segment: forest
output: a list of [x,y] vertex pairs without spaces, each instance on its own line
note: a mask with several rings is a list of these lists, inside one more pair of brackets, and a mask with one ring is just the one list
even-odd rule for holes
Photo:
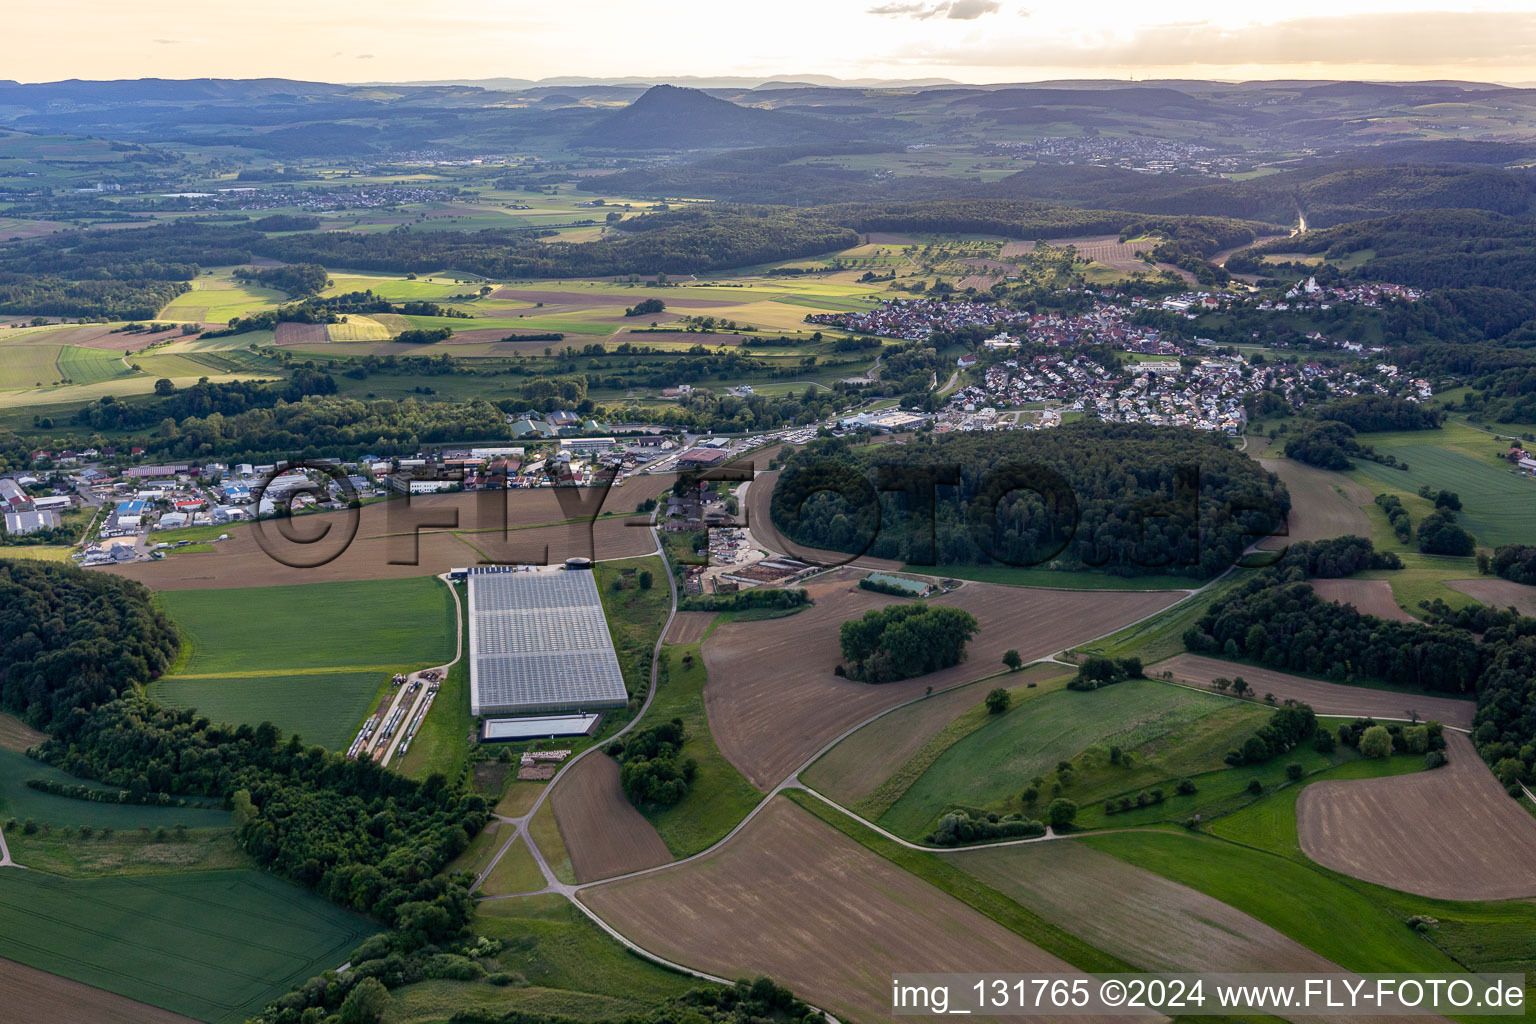
[[1216,575],[1234,562],[1247,544],[1279,527],[1291,503],[1283,484],[1220,437],[1200,432],[1133,424],[1081,422],[1042,432],[964,433],[861,453],[836,440],[816,441],[790,458],[773,496],[771,511],[775,525],[798,544],[928,565],[1000,563],[1066,569],[1100,569],[1119,576],[1158,574]]

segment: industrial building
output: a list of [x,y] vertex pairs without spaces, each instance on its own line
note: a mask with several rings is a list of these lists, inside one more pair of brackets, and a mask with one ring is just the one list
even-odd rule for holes
[[475,715],[536,714],[592,711],[626,706],[628,695],[593,575],[589,568],[535,569],[520,567],[476,567],[468,570],[471,711]]

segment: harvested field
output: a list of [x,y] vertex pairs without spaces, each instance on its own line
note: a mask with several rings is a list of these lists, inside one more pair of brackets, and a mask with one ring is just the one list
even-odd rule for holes
[[1068,592],[969,583],[932,603],[963,608],[975,615],[981,625],[966,662],[927,676],[877,686],[839,678],[832,672],[841,659],[838,635],[841,623],[902,599],[857,589],[858,570],[840,569],[812,580],[806,588],[817,603],[803,612],[779,619],[725,623],[717,628],[702,648],[709,679],[704,694],[711,730],[722,752],[759,789],[772,788],[829,742],[870,715],[923,694],[928,687],[941,690],[1002,671],[1002,652],[1014,647],[1027,662],[1104,634],[1170,605],[1181,595],[1155,592]]
[[[280,524],[261,524],[274,549],[308,561],[332,553],[332,560],[312,568],[293,568],[274,559],[258,543],[255,525],[231,527],[229,540],[213,545],[213,551],[179,555],[159,561],[106,567],[106,571],[136,579],[155,589],[200,589],[322,582],[338,580],[412,577],[445,572],[451,567],[499,562],[554,562],[576,555],[606,559],[646,555],[655,549],[649,530],[626,526],[630,519],[617,516],[568,523],[552,488],[540,488],[430,496],[376,503],[361,509],[355,539],[341,550],[350,529],[346,511],[300,517],[290,521],[294,532],[313,538],[329,527],[333,539],[311,545],[290,545],[283,541]],[[660,493],[672,478],[661,475],[637,477],[612,490],[602,508],[621,513]],[[503,539],[498,511],[505,500],[507,532]],[[416,536],[412,527],[417,522],[424,524]]]
[[673,856],[653,826],[631,804],[620,787],[618,763],[601,753],[583,758],[562,775],[551,797],[555,818],[578,881],[585,883],[671,862]]
[[1297,798],[1297,830],[1302,851],[1320,864],[1352,876],[1403,891],[1449,900],[1498,900],[1536,897],[1536,820],[1505,793],[1464,734],[1446,732],[1448,765],[1440,769],[1402,776],[1363,780],[1325,780],[1307,787]]
[[864,244],[871,245],[917,245],[916,240],[906,235],[884,232],[869,232],[864,235]]
[[717,614],[713,612],[678,612],[675,616],[666,637],[666,644],[693,644],[701,641]]
[[1273,693],[1281,700],[1292,698],[1310,705],[1320,715],[1349,716],[1368,716],[1386,719],[1408,719],[1415,710],[1421,720],[1437,720],[1453,728],[1470,729],[1475,706],[1474,701],[1327,682],[1262,668],[1185,653],[1148,667],[1147,676],[1160,677],[1164,671],[1171,671],[1175,679],[1204,686],[1214,678],[1242,676],[1258,694]]
[[[951,689],[899,709],[860,729],[823,756],[806,774],[808,782],[843,806],[852,806],[875,790],[960,714],[983,699],[986,688],[974,684]],[[1072,671],[1061,665],[1039,665],[1009,676],[1004,680],[1009,687],[1021,686]]]
[[1487,605],[1500,609],[1512,606],[1523,615],[1536,616],[1536,587],[1521,584],[1495,577],[1448,581],[1446,585]]
[[1351,534],[1370,537],[1370,525],[1362,507],[1372,503],[1374,497],[1367,488],[1343,475],[1320,469],[1289,459],[1258,459],[1264,469],[1276,474],[1287,487],[1292,499],[1287,536],[1268,539],[1261,545],[1267,549],[1279,549],[1296,542],[1319,540]]
[[11,715],[0,713],[0,749],[23,753],[28,749],[46,739],[46,734],[37,731]]
[[1389,581],[1364,579],[1315,579],[1310,581],[1314,590],[1322,600],[1355,606],[1358,612],[1387,620],[1408,622],[1417,621],[1396,603]]
[[724,847],[682,867],[584,890],[580,898],[609,923],[657,955],[725,977],[772,976],[804,998],[837,1014],[864,1020],[889,1018],[890,974],[899,971],[964,971],[1069,972],[1071,967],[935,887],[900,869],[785,799],[777,799]]
[[[502,287],[492,294],[491,299],[513,300],[531,303],[543,302],[545,307],[538,312],[542,315],[567,311],[550,307],[569,307],[573,311],[602,306],[623,308],[632,306],[650,296],[636,289],[613,292],[585,289],[566,291]],[[667,300],[668,307],[679,306],[706,308],[719,308],[744,304],[738,301],[684,297],[674,298],[669,296]]]
[[949,861],[1005,895],[1098,948],[1147,971],[1246,971],[1258,964],[1276,972],[1337,971],[1327,960],[1253,917],[1200,892],[1076,842],[1056,842],[970,851],[953,856]]
[[112,1022],[116,1024],[192,1024],[193,1019],[8,960],[0,959],[0,1004],[18,1021],[53,1022]]
[[329,340],[326,326],[322,324],[308,324],[293,322],[283,322],[276,325],[274,332],[274,343],[281,346],[298,345],[325,345]]
[[[1247,972],[1261,964],[1266,971],[1321,974],[1342,973],[1339,966],[1256,918],[1199,891],[1076,842],[1056,842],[965,852],[952,857],[952,863],[1054,924],[1073,933],[1099,949],[1144,970],[1159,972]],[[1416,1018],[1320,1016],[1316,1019],[1339,1024],[1346,1021],[1375,1022],[1445,1021],[1444,1017]]]

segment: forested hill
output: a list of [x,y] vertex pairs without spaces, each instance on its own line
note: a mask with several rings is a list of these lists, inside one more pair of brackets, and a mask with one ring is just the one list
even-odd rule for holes
[[1400,214],[1355,222],[1274,241],[1259,247],[1258,252],[1301,252],[1341,259],[1363,253],[1365,261],[1349,273],[1361,278],[1388,281],[1428,288],[1462,288],[1478,286],[1527,291],[1536,280],[1536,219],[1468,209],[1445,209]]
[[[1229,567],[1255,538],[1275,530],[1291,506],[1289,495],[1279,480],[1234,448],[1225,436],[1175,428],[1084,422],[1037,432],[964,433],[860,452],[835,439],[816,442],[792,456],[775,489],[771,509],[775,525],[791,539],[809,547],[859,553],[921,564],[1007,564],[1077,570],[1098,568],[1115,575],[1173,574],[1211,576]],[[959,487],[940,486],[952,478]]]
[[609,115],[577,138],[575,144],[588,149],[634,151],[652,150],[667,151],[804,143],[841,137],[843,133],[824,121],[796,114],[738,105],[693,89],[660,84],[648,90],[633,103]]

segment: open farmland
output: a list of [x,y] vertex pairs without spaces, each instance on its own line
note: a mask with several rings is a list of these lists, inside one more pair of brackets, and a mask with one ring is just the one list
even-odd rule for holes
[[927,676],[881,685],[864,684],[834,676],[833,669],[841,660],[838,636],[840,623],[902,599],[856,589],[857,572],[846,568],[816,579],[807,587],[817,604],[804,611],[781,619],[722,623],[702,648],[710,682],[704,692],[711,730],[722,751],[760,790],[771,788],[840,734],[871,715],[921,695],[930,687],[940,690],[1004,671],[1000,658],[1005,649],[1016,648],[1027,662],[1108,632],[1173,603],[1177,595],[1153,592],[1064,592],[969,583],[932,603],[963,608],[975,615],[981,625],[966,662]]
[[1292,504],[1287,524],[1288,536],[1264,540],[1261,545],[1267,549],[1281,549],[1293,543],[1322,540],[1347,535],[1370,536],[1370,524],[1363,507],[1372,504],[1373,495],[1367,488],[1343,475],[1322,470],[1291,459],[1263,458],[1258,460],[1265,469],[1277,475],[1289,491]]
[[199,276],[191,282],[191,290],[177,297],[161,310],[157,319],[217,324],[225,324],[232,318],[244,316],[261,309],[273,307],[285,301],[284,292],[235,282],[227,270],[217,272],[212,276]]
[[429,577],[410,580],[328,583],[201,592],[167,591],[159,598],[191,642],[191,655],[183,669],[156,682],[150,690],[155,699],[174,707],[193,707],[214,720],[253,724],[269,719],[284,732],[297,732],[308,741],[336,749],[345,745],[376,694],[394,672],[446,663],[454,653],[452,603],[442,583]]
[[1101,949],[1147,971],[1247,971],[1261,964],[1266,971],[1325,972],[1339,969],[1325,959],[1258,920],[1207,895],[1077,842],[1053,842],[963,852],[953,856],[950,861],[1004,894]]
[[0,960],[0,1003],[20,1021],[110,1021],[114,1024],[190,1024],[190,1018],[8,960]]
[[814,1004],[862,1019],[881,1019],[889,1014],[889,974],[919,964],[931,971],[1068,971],[1071,967],[933,886],[900,869],[784,799],[778,799],[724,847],[685,865],[583,890],[580,898],[605,920],[645,948],[674,961],[729,978],[767,973]]
[[1253,666],[1185,653],[1151,666],[1146,670],[1150,677],[1169,672],[1180,681],[1206,686],[1215,678],[1242,676],[1260,696],[1271,692],[1280,700],[1295,699],[1311,706],[1319,715],[1368,716],[1386,719],[1408,719],[1415,710],[1421,720],[1437,720],[1453,728],[1470,729],[1475,706],[1473,701],[1447,697],[1327,682]]
[[631,805],[620,785],[618,763],[602,753],[585,757],[560,776],[550,800],[578,882],[588,882],[670,862],[672,855],[652,825]]
[[1094,691],[1063,690],[1026,703],[992,720],[944,752],[879,819],[879,824],[909,839],[921,838],[946,808],[954,804],[990,809],[1008,799],[1035,776],[1049,774],[1061,760],[1067,760],[1091,746],[1113,742],[1130,750],[1223,709],[1224,699],[1150,680],[1132,680]]
[[[636,477],[611,490],[601,509],[608,513],[594,522],[578,519],[569,522],[552,488],[539,488],[427,496],[369,504],[359,511],[355,538],[332,560],[313,568],[294,568],[274,560],[256,541],[259,527],[275,546],[284,544],[273,523],[232,527],[229,540],[215,545],[213,551],[183,554],[160,561],[108,567],[107,571],[134,578],[157,590],[192,590],[416,577],[442,573],[453,567],[498,562],[557,562],[574,555],[611,559],[649,554],[655,547],[649,530],[627,525],[644,521],[626,516],[641,502],[660,493],[673,479],[666,474]],[[332,538],[314,545],[278,547],[306,559],[340,550],[351,530],[347,512],[330,512],[295,518],[292,528],[305,537],[317,537],[330,528]],[[505,508],[507,532],[503,538],[499,508]]]
[[1416,620],[1397,604],[1389,581],[1382,579],[1367,579],[1346,578],[1342,579],[1315,579],[1310,581],[1314,591],[1324,600],[1353,606],[1361,613],[1384,619],[1407,622]]
[[1536,616],[1536,587],[1521,584],[1495,577],[1448,581],[1446,585],[1484,604],[1497,608],[1513,607],[1523,615]]
[[[988,687],[972,684],[940,692],[890,712],[844,739],[815,762],[802,776],[808,784],[845,806],[855,805],[876,790],[923,748],[953,724],[961,714],[979,706]],[[1050,664],[1034,666],[998,680],[1010,688],[1027,687],[1070,671],[1061,665]]]
[[120,788],[82,780],[52,766],[9,750],[0,749],[0,823],[13,817],[20,821],[31,819],[56,826],[127,829],[185,826],[189,828],[217,828],[229,825],[229,813],[218,806],[167,807],[78,799],[46,792],[26,785],[28,780],[44,780],[66,785],[85,785],[89,788],[117,792]]
[[64,879],[34,871],[0,871],[0,956],[181,1014],[212,1022],[241,1022],[295,984],[343,962],[348,952],[377,926],[271,876],[247,870],[171,874],[140,878]]
[[1361,434],[1359,440],[1409,464],[1406,472],[1361,459],[1349,475],[1370,487],[1410,493],[1426,485],[1434,490],[1447,489],[1460,494],[1464,504],[1458,520],[1484,547],[1527,542],[1536,535],[1536,480],[1513,473],[1508,467],[1488,459],[1491,438],[1453,425],[1440,432]]
[[667,644],[694,644],[700,642],[716,617],[716,612],[678,612],[674,617],[666,637]]
[[0,749],[16,752],[22,752],[46,739],[46,735],[32,728],[13,716],[0,712]]
[[1464,734],[1447,732],[1448,765],[1441,769],[1382,779],[1319,782],[1302,791],[1297,801],[1297,825],[1301,849],[1312,859],[1335,870],[1399,890],[1442,899],[1489,900],[1536,897],[1536,820],[1505,793]]

